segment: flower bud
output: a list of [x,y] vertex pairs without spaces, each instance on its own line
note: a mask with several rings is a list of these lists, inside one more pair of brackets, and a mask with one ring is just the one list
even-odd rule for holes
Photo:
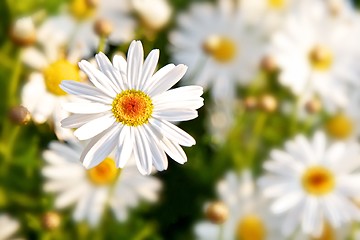
[[29,46],[35,43],[36,39],[36,32],[34,24],[31,18],[29,17],[24,17],[26,18],[21,18],[15,21],[10,31],[10,36],[13,42],[14,43],[19,46],[26,47],[24,46]]
[[112,24],[108,21],[104,19],[99,19],[95,21],[94,26],[94,30],[98,36],[105,37],[109,36],[113,30],[113,28]]
[[264,94],[266,95],[261,96],[259,102],[260,102],[259,104],[261,109],[267,112],[273,112],[277,109],[278,105],[276,98],[272,95],[268,94]]
[[244,99],[243,104],[246,110],[254,110],[258,105],[258,101],[256,97],[252,96],[249,96]]
[[264,71],[270,73],[272,73],[278,70],[278,67],[275,60],[272,56],[268,55],[267,55],[263,57],[260,63],[260,68]]
[[29,111],[28,110],[28,109],[23,106],[14,106],[16,107],[12,107],[9,112],[9,117],[12,122],[19,125],[25,125],[31,120],[31,116]]
[[60,215],[57,212],[51,211],[47,212],[42,216],[42,224],[45,229],[49,230],[53,230],[59,227],[61,223],[61,219]]
[[320,100],[316,98],[313,99],[309,101],[305,104],[305,108],[307,112],[312,114],[317,113],[322,109],[322,104]]
[[228,218],[229,212],[228,208],[224,203],[220,201],[216,201],[211,203],[210,204],[207,208],[205,213],[207,218],[207,219],[216,224],[221,224],[225,222]]

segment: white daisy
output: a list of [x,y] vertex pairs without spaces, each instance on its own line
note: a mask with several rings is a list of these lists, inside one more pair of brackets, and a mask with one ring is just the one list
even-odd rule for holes
[[353,35],[355,26],[354,22],[326,18],[321,12],[304,10],[295,13],[287,19],[283,30],[275,34],[272,39],[271,54],[276,61],[281,71],[279,78],[280,83],[289,88],[295,95],[300,97],[301,104],[304,104],[311,99],[318,96],[321,99],[324,106],[327,111],[333,111],[338,107],[345,106],[348,100],[346,93],[346,85],[357,80],[355,62],[355,58],[357,50]]
[[264,195],[274,200],[271,206],[271,210],[276,214],[282,214],[284,217],[282,227],[282,232],[287,236],[293,233],[297,226],[301,225],[302,231],[307,234],[317,237],[322,234],[325,222],[329,223],[331,228],[336,229],[354,220],[360,220],[360,212],[358,208],[350,199],[358,195],[360,188],[357,183],[359,179],[360,175],[356,172],[360,166],[360,161],[359,156],[360,150],[359,145],[355,142],[338,142],[326,147],[326,136],[319,131],[310,142],[302,135],[297,136],[293,141],[288,141],[285,145],[285,151],[275,150],[271,152],[271,161],[265,162],[264,167],[269,173],[260,179],[260,185],[262,185]]
[[150,174],[153,164],[159,171],[167,169],[168,164],[165,152],[176,161],[182,164],[187,161],[186,154],[180,146],[191,146],[195,144],[195,140],[188,134],[170,122],[191,120],[198,116],[197,109],[203,105],[202,88],[198,86],[189,86],[168,90],[182,78],[188,68],[181,64],[177,66],[170,64],[162,68],[153,75],[159,58],[159,50],[152,50],[143,64],[143,49],[140,41],[133,41],[129,48],[127,62],[121,55],[114,55],[113,65],[103,53],[96,54],[96,58],[100,71],[85,60],[80,62],[79,66],[88,76],[93,85],[84,84],[73,81],[63,81],[60,86],[64,91],[89,101],[85,103],[72,103],[64,105],[66,109],[74,114],[62,121],[62,127],[78,128],[74,133],[79,140],[92,139],[81,156],[81,160],[86,168],[91,168],[97,165],[115,148],[116,152],[116,163],[117,167],[123,168],[130,157],[134,155],[139,171],[143,174]]
[[210,88],[214,99],[218,101],[232,102],[235,98],[236,88],[239,83],[247,83],[255,77],[263,51],[263,42],[259,33],[254,29],[251,30],[245,25],[241,15],[234,8],[229,1],[219,1],[217,6],[205,3],[197,3],[192,5],[188,13],[181,14],[177,19],[178,29],[172,32],[169,37],[171,45],[172,58],[178,63],[182,62],[189,66],[189,72],[187,79],[206,88]]
[[84,148],[80,143],[72,142],[68,144],[55,141],[49,144],[49,150],[44,151],[43,156],[47,163],[42,170],[42,175],[47,179],[43,189],[47,192],[56,193],[55,207],[61,209],[74,204],[73,219],[77,221],[87,220],[92,226],[96,226],[100,221],[106,206],[110,206],[117,220],[122,221],[127,219],[129,209],[137,206],[140,200],[144,200],[153,202],[157,200],[158,194],[161,187],[161,182],[153,176],[144,176],[139,173],[135,164],[129,163],[127,168],[122,170],[117,168],[112,157],[106,157],[103,162],[94,168],[87,170],[81,165],[78,160]]
[[19,222],[15,220],[6,214],[2,214],[4,213],[0,214],[0,240],[5,240],[16,239],[12,236],[16,233],[20,226]]
[[68,101],[72,98],[60,89],[59,85],[62,80],[71,79],[77,81],[81,81],[81,76],[80,71],[76,63],[78,61],[79,57],[77,52],[70,52],[66,58],[60,46],[53,42],[50,41],[42,46],[42,50],[36,47],[29,47],[23,51],[22,58],[25,64],[35,69],[36,71],[30,74],[28,82],[24,86],[22,90],[21,97],[22,104],[28,109],[32,116],[34,122],[41,124],[47,121],[54,125],[54,131],[59,139],[66,139],[71,138],[73,135],[72,130],[61,127],[60,120],[68,116],[68,112],[64,111],[61,106],[63,103]]
[[250,172],[245,171],[240,177],[233,172],[228,172],[223,180],[218,183],[217,190],[220,200],[224,202],[229,209],[229,218],[221,225],[216,224],[206,221],[196,224],[195,231],[197,239],[206,240],[218,240],[216,239],[231,240],[235,239],[250,240],[273,239],[275,240],[282,239],[280,232],[276,230],[276,219],[272,217],[266,209],[266,203],[255,188]]
[[84,58],[88,58],[91,54],[97,50],[100,43],[100,38],[96,33],[94,29],[95,22],[99,19],[106,20],[111,25],[112,31],[108,38],[108,42],[116,45],[121,43],[130,41],[133,37],[135,24],[130,15],[131,6],[129,0],[103,0],[99,1],[95,0],[71,0],[68,7],[68,11],[65,11],[59,15],[48,18],[44,23],[42,31],[39,34],[39,40],[45,42],[50,40],[55,41],[66,41],[69,45],[69,49],[72,51],[76,49],[81,51],[81,56]]

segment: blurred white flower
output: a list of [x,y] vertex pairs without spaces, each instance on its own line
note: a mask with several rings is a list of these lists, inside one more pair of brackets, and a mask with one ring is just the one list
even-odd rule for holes
[[133,8],[135,12],[139,17],[143,24],[151,30],[157,31],[160,30],[167,25],[171,17],[172,9],[167,0],[131,0]]
[[100,43],[100,37],[96,34],[95,27],[96,21],[100,19],[109,22],[112,30],[107,40],[110,44],[118,44],[129,41],[133,38],[135,23],[130,15],[131,8],[129,0],[71,0],[68,7],[68,11],[64,11],[61,15],[50,17],[45,21],[41,33],[39,30],[39,40],[45,42],[50,40],[68,44],[68,46],[71,51],[76,49],[81,52],[81,57],[86,58],[90,57],[92,53],[96,52]]
[[86,170],[79,161],[79,159],[84,148],[80,143],[73,141],[68,144],[55,141],[50,143],[49,150],[44,151],[43,156],[47,164],[42,170],[42,174],[46,179],[44,186],[44,191],[49,192],[56,193],[55,203],[55,207],[61,209],[75,204],[75,208],[73,212],[73,220],[78,221],[87,220],[92,226],[96,226],[100,221],[106,206],[110,206],[115,216],[118,221],[126,221],[129,209],[137,206],[141,200],[153,202],[157,200],[159,191],[161,188],[161,183],[157,178],[150,176],[144,176],[139,173],[136,166],[133,161],[129,162],[127,168],[122,170],[115,167],[115,162],[111,156],[105,158],[103,162],[91,170]]
[[[11,240],[9,239],[15,240],[15,238],[13,236],[19,228],[20,226],[19,222],[15,220],[6,214],[2,213],[1,215],[0,213],[0,240]],[[16,239],[18,239],[17,237]]]
[[325,110],[332,112],[338,108],[346,105],[348,100],[347,93],[347,84],[355,81],[358,77],[356,73],[357,69],[355,59],[357,50],[353,35],[356,26],[355,22],[344,21],[340,19],[328,19],[325,15],[309,9],[295,13],[287,19],[283,30],[276,33],[272,39],[271,54],[276,61],[281,71],[279,78],[280,83],[289,88],[295,95],[300,97],[300,103],[303,105],[307,102],[315,97],[320,97]]
[[327,147],[326,138],[323,133],[317,132],[312,140],[306,139],[303,135],[299,135],[292,141],[286,142],[284,151],[274,150],[271,153],[271,160],[264,163],[264,168],[269,172],[258,181],[263,188],[263,194],[268,197],[274,200],[270,207],[272,212],[283,216],[282,232],[287,236],[293,233],[298,226],[301,225],[302,232],[318,238],[322,234],[325,222],[330,224],[335,231],[354,220],[360,220],[360,209],[352,202],[352,198],[358,195],[360,188],[358,182],[360,179],[360,174],[354,172],[360,168],[360,161],[359,157],[360,150],[359,145],[355,142],[336,142]]
[[206,89],[210,88],[212,95],[216,101],[232,102],[235,98],[237,87],[239,83],[245,84],[253,80],[257,72],[262,56],[264,45],[259,33],[255,29],[249,30],[238,11],[234,10],[234,6],[228,1],[220,0],[216,6],[205,3],[196,3],[191,6],[189,12],[179,15],[177,21],[178,28],[170,34],[169,39],[171,46],[170,51],[175,62],[182,62],[189,66],[189,72],[186,79],[202,86]]
[[160,171],[167,169],[168,163],[165,152],[176,161],[182,164],[188,160],[181,146],[191,146],[195,144],[195,140],[188,134],[170,122],[191,120],[198,116],[197,109],[204,105],[201,96],[204,90],[199,86],[189,86],[168,90],[182,78],[188,68],[181,64],[176,66],[172,64],[166,65],[154,74],[159,57],[159,50],[152,50],[143,63],[144,54],[142,45],[140,41],[133,41],[129,48],[127,61],[120,55],[114,55],[113,65],[103,53],[96,54],[96,58],[100,71],[88,62],[84,60],[79,63],[80,68],[86,73],[93,85],[86,84],[73,81],[63,81],[60,87],[67,92],[89,101],[80,103],[75,102],[64,105],[65,109],[74,114],[62,121],[62,127],[78,128],[74,133],[79,140],[92,139],[81,156],[81,160],[86,168],[91,168],[97,165],[116,148],[116,166],[122,168],[133,155],[139,170],[143,174],[150,174],[153,165]]
[[229,218],[223,223],[221,225],[212,223],[208,221],[201,222],[195,225],[195,232],[198,240],[215,240],[219,239],[228,240],[238,239],[247,240],[261,239],[276,240],[283,239],[279,231],[276,230],[276,223],[278,222],[267,210],[265,201],[256,189],[250,172],[245,171],[240,177],[233,172],[228,172],[223,180],[218,183],[217,190],[220,200],[225,203],[229,209]]
[[74,51],[70,52],[66,56],[61,46],[54,42],[49,41],[45,44],[41,45],[42,49],[35,47],[29,47],[23,50],[22,55],[22,59],[24,63],[36,70],[36,71],[30,74],[28,82],[23,87],[21,97],[22,105],[28,109],[34,122],[41,124],[47,121],[54,126],[54,131],[58,138],[64,140],[72,137],[73,135],[72,130],[61,127],[60,120],[68,116],[70,114],[62,109],[62,103],[69,101],[71,97],[58,87],[62,80],[68,80],[81,81],[81,76],[79,68],[76,64],[79,58],[79,53]]

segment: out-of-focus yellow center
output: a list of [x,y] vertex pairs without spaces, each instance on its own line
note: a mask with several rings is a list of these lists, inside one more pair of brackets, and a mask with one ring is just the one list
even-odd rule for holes
[[324,195],[334,190],[335,185],[335,181],[333,173],[326,168],[325,168],[321,166],[314,166],[309,168],[305,171],[305,172],[302,177],[302,184],[306,192],[313,195],[319,196]]
[[311,49],[311,50],[309,54],[309,60],[311,65],[314,70],[322,71],[326,71],[330,69],[332,65],[333,61],[333,54],[331,50],[325,46],[321,45],[318,45]]
[[262,240],[266,239],[266,228],[262,220],[257,216],[253,214],[249,214],[244,216],[239,220],[236,230],[236,239],[239,240]]
[[77,66],[64,59],[60,59],[52,63],[46,67],[43,71],[43,75],[45,80],[45,84],[47,88],[48,91],[56,95],[66,95],[66,94],[59,86],[62,80],[69,80],[80,81],[80,75],[79,70]]
[[311,240],[336,240],[335,232],[327,222],[326,224],[325,222],[324,227],[322,234],[318,237],[312,237]]
[[100,164],[93,168],[89,170],[88,171],[88,176],[91,182],[96,185],[106,185],[111,184],[114,182],[121,172],[121,169],[116,168],[115,161],[111,158],[105,158]]
[[211,36],[207,38],[203,44],[203,48],[206,53],[212,57],[218,62],[223,63],[227,63],[233,60],[235,57],[237,53],[237,47],[234,41],[229,38],[225,37],[218,36],[214,35],[216,36]]
[[138,126],[147,123],[149,118],[150,118],[153,111],[153,106],[151,98],[143,92],[138,90],[126,90],[117,95],[112,104],[112,110],[113,114],[117,121],[129,126]]
[[354,125],[351,119],[344,114],[338,114],[330,118],[326,124],[326,129],[329,134],[330,135],[335,138],[340,139],[345,139],[349,137],[353,131]]
[[287,0],[267,0],[268,6],[270,9],[279,10],[283,9],[285,7],[286,1]]
[[76,19],[81,20],[88,18],[94,15],[96,7],[98,3],[98,1],[96,0],[72,0],[70,4],[70,10],[73,15]]

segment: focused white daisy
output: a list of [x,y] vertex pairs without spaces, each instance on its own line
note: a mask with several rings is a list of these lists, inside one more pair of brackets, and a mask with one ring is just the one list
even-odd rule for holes
[[264,44],[260,34],[255,29],[249,30],[238,11],[237,12],[230,1],[222,1],[220,0],[216,6],[208,3],[197,3],[192,5],[187,13],[180,14],[177,20],[178,29],[170,33],[169,38],[171,45],[170,51],[175,62],[180,63],[184,63],[189,66],[188,80],[202,86],[206,89],[210,88],[212,95],[216,101],[232,102],[235,98],[237,86],[241,83],[245,84],[253,80],[257,72],[260,60],[262,56],[264,48]]
[[47,164],[42,170],[42,174],[46,179],[44,186],[44,191],[49,192],[56,193],[55,203],[55,207],[61,209],[74,205],[73,218],[76,221],[87,220],[93,227],[98,224],[107,206],[109,205],[118,221],[126,221],[129,209],[137,206],[142,199],[151,202],[157,201],[158,193],[161,188],[161,182],[156,178],[152,176],[144,176],[139,173],[135,164],[130,162],[124,170],[119,169],[115,166],[115,162],[111,155],[107,157],[97,166],[89,170],[85,169],[78,160],[84,148],[82,144],[73,141],[68,144],[55,141],[50,143],[49,149],[44,151],[43,156]]
[[246,240],[253,240],[272,239],[276,240],[283,239],[280,233],[276,228],[277,220],[269,214],[266,207],[266,203],[259,193],[256,188],[250,172],[246,171],[240,176],[239,176],[233,172],[228,172],[223,180],[218,183],[217,188],[218,195],[221,201],[224,202],[229,209],[229,215],[227,220],[221,225],[212,223],[207,221],[201,222],[195,225],[195,232],[197,236],[197,239],[204,240],[218,240],[216,239],[231,240],[237,239]]
[[358,195],[360,188],[357,183],[359,179],[360,174],[357,172],[360,166],[359,156],[360,150],[359,145],[355,142],[336,142],[327,147],[326,138],[323,133],[319,132],[314,135],[312,140],[307,140],[303,135],[299,135],[292,141],[285,142],[285,151],[275,150],[271,152],[271,161],[265,162],[264,167],[269,173],[268,173],[258,181],[263,188],[264,195],[274,200],[270,207],[272,212],[283,216],[282,232],[287,236],[293,233],[297,226],[301,225],[302,232],[318,238],[323,233],[324,225],[327,222],[332,229],[337,230],[352,221],[360,219],[360,209],[352,202],[352,198]]
[[43,48],[35,47],[29,47],[23,50],[22,57],[23,62],[35,70],[29,75],[29,79],[23,87],[21,95],[22,103],[30,112],[35,123],[41,124],[47,121],[53,125],[55,133],[60,140],[71,138],[73,135],[72,130],[61,127],[60,120],[68,116],[68,112],[64,111],[61,104],[68,101],[72,98],[67,93],[60,89],[59,85],[62,80],[71,79],[75,81],[82,81],[80,70],[76,64],[79,59],[79,52],[69,52],[66,56],[61,45],[55,42],[49,41],[45,44],[39,44]]
[[275,34],[272,39],[271,54],[274,58],[281,71],[279,78],[280,83],[289,88],[294,94],[300,98],[300,103],[304,104],[315,97],[319,97],[327,111],[335,111],[338,107],[342,107],[346,105],[348,100],[347,95],[347,83],[356,82],[357,76],[356,72],[357,70],[355,57],[358,51],[353,37],[356,24],[353,22],[344,21],[340,19],[331,19],[322,14],[317,11],[307,11],[303,10],[295,13],[287,19],[283,30]]
[[126,61],[121,55],[114,55],[113,65],[103,53],[96,54],[96,58],[100,71],[83,59],[78,66],[86,73],[93,85],[86,84],[73,81],[63,81],[60,86],[64,91],[89,101],[84,103],[71,103],[64,105],[65,109],[74,114],[62,121],[62,127],[78,128],[74,133],[79,140],[92,139],[81,155],[81,160],[86,168],[91,168],[97,165],[115,148],[116,152],[115,159],[117,167],[123,168],[129,159],[134,155],[139,171],[143,174],[150,174],[153,165],[160,171],[167,169],[168,163],[165,152],[174,160],[182,164],[187,161],[186,154],[180,146],[191,146],[195,144],[195,140],[189,135],[171,122],[191,120],[198,116],[197,109],[204,105],[201,96],[203,92],[202,87],[196,86],[189,86],[168,90],[182,78],[188,68],[181,64],[176,66],[172,64],[166,65],[154,74],[159,56],[159,50],[152,50],[143,63],[143,49],[140,41],[133,41],[130,45]]
[[14,236],[20,226],[19,222],[15,220],[6,214],[2,213],[1,215],[0,213],[0,240],[8,240],[12,239],[15,240]]
[[40,41],[62,41],[66,40],[71,51],[76,49],[81,51],[81,57],[86,58],[90,57],[92,53],[97,51],[100,43],[100,38],[96,31],[96,27],[95,26],[98,20],[103,21],[102,26],[106,22],[109,35],[106,41],[112,44],[119,44],[124,42],[128,42],[133,39],[135,23],[130,15],[131,8],[130,1],[126,0],[103,0],[99,1],[95,0],[71,0],[67,9],[59,15],[50,17],[44,22],[42,30],[39,37]]

